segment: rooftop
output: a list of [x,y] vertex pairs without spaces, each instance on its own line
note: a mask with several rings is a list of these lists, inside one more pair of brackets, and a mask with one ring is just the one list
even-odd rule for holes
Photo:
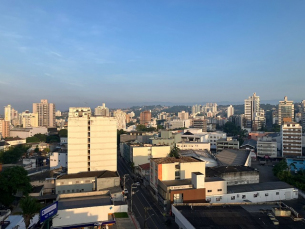
[[138,166],[143,170],[149,170],[150,168],[150,163],[145,163],[147,164],[142,164]]
[[255,171],[255,169],[251,167],[245,166],[221,166],[217,167],[207,167],[206,170],[206,176],[210,177],[221,176],[221,174],[227,173],[242,172],[246,172],[250,171],[251,172]]
[[[6,142],[11,141],[21,140],[25,140],[25,139],[18,137],[10,137],[5,139]],[[12,130],[11,129],[11,131],[12,131]]]
[[250,184],[240,185],[232,186],[228,186],[227,188],[227,192],[230,193],[252,192],[255,191],[273,190],[282,189],[293,188],[293,186],[281,181],[278,181],[274,182],[269,182]]
[[112,205],[112,203],[111,199],[109,195],[98,195],[96,196],[88,196],[78,197],[74,197],[59,199],[58,204],[58,210],[73,209],[78,208],[82,208],[107,205]]
[[254,147],[255,149],[257,145],[257,141],[253,139],[247,139],[247,141],[246,139],[240,147],[242,147],[248,145]]
[[158,158],[152,158],[150,159],[156,162],[154,163],[161,164],[165,164],[179,162],[181,163],[186,162],[200,162],[202,161],[193,157],[182,156],[179,158],[172,157]]
[[182,180],[176,180],[160,181],[160,180],[158,181],[164,184],[164,185],[168,187],[171,186],[189,185],[192,184],[192,180],[190,179],[184,179]]
[[101,171],[98,171],[82,172],[74,174],[66,174],[59,177],[56,179],[68,179],[81,178],[92,177],[103,178],[114,177],[118,177],[118,176],[117,172],[116,172],[105,170]]
[[249,155],[250,151],[242,150],[238,150],[226,149],[216,154],[217,161],[220,167],[221,166],[240,165],[244,165],[246,162]]

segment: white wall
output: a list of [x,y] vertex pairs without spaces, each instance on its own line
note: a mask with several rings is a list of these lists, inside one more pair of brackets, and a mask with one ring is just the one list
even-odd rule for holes
[[[227,193],[227,181],[211,181],[209,182],[205,182],[206,194],[207,198],[209,196],[216,196],[223,195]],[[222,191],[217,191],[220,190]]]
[[58,216],[53,219],[53,226],[56,227],[66,226],[71,225],[78,224],[82,224],[100,221],[108,221],[108,214],[110,213],[121,212],[128,212],[127,205],[120,205],[116,206],[112,205],[108,205],[106,206],[99,206],[93,207],[79,208],[63,210],[58,210]]
[[176,146],[181,150],[210,150],[210,143],[208,142],[203,143],[199,142],[201,143],[193,142],[185,142],[183,143],[176,143]]
[[[233,193],[228,193],[228,194],[208,196],[208,192],[206,198],[207,199],[211,199],[210,203],[235,203],[244,202],[244,200],[248,200],[254,203],[260,202],[273,201],[296,199],[298,198],[298,194],[297,190],[295,193],[294,188],[290,188],[286,189],[273,190],[257,191],[253,192]],[[221,200],[219,201],[215,200],[221,196]],[[254,198],[254,194],[258,194],[258,196]],[[275,195],[278,191],[279,195]],[[232,197],[236,197],[233,200]],[[243,195],[245,195],[244,199]],[[267,194],[268,196],[264,195]]]
[[51,170],[62,167],[67,167],[67,153],[65,153],[53,152],[52,154],[51,152],[50,159],[50,168]]

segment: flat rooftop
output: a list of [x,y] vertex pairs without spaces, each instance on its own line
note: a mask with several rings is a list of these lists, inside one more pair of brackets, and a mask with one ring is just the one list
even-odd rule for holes
[[105,178],[114,177],[118,177],[120,176],[116,172],[105,170],[101,171],[98,171],[82,172],[74,174],[66,174],[59,177],[56,179],[67,179],[84,178],[90,177]]
[[179,158],[172,157],[158,158],[151,158],[155,163],[160,164],[165,164],[179,162],[181,163],[186,162],[202,162],[202,161],[193,157],[182,156]]
[[58,204],[58,210],[72,209],[79,208],[93,207],[96,206],[112,205],[112,202],[109,195],[99,195],[95,196],[88,196],[78,197],[74,197],[59,199]]
[[185,179],[183,180],[176,180],[160,181],[159,179],[159,182],[162,182],[165,186],[169,187],[170,186],[176,186],[185,185],[189,185],[193,182],[192,181],[191,179]]
[[293,188],[293,186],[281,181],[277,181],[275,182],[269,182],[250,184],[240,185],[232,186],[228,186],[227,188],[227,192],[230,193],[234,193],[249,192],[258,191],[271,190],[282,189]]
[[[295,222],[289,217],[276,217],[277,220],[279,220],[279,225],[275,226],[267,214],[267,212],[271,212],[273,205],[251,205],[243,206],[233,205],[211,206],[197,206],[193,205],[192,210],[190,206],[175,206],[188,221],[197,229],[239,229],[243,228],[252,229],[263,229],[278,228],[293,229],[304,228],[304,222]],[[261,212],[260,209],[265,209],[268,211],[264,212]]]
[[[252,172],[257,171],[254,168],[246,166],[221,166],[217,167],[207,167],[206,170],[206,176],[211,177],[217,176],[221,176],[223,174],[227,173],[244,172]],[[257,173],[259,173],[258,170]]]

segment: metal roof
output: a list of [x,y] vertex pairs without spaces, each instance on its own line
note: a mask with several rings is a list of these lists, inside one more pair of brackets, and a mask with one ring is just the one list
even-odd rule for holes
[[227,192],[230,193],[252,192],[258,191],[271,190],[285,189],[289,188],[293,188],[293,186],[281,181],[277,181],[275,182],[268,182],[252,184],[238,185],[232,186],[228,186],[227,188]]
[[96,206],[112,205],[112,203],[111,199],[109,195],[101,195],[97,196],[79,197],[64,198],[59,200],[58,203],[58,210],[72,209],[79,208],[93,207]]

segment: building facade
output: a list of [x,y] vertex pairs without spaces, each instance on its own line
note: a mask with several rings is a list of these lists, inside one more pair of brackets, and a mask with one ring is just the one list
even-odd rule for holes
[[232,137],[226,137],[228,138],[223,138],[216,141],[216,152],[219,152],[225,149],[239,149],[239,141],[236,139],[232,139]]
[[38,126],[52,127],[56,127],[55,118],[55,104],[53,103],[48,103],[48,100],[44,99],[42,99],[40,103],[33,103],[33,113],[37,113],[38,115]]
[[231,104],[227,109],[227,118],[228,118],[234,115],[234,108]]
[[300,124],[292,122],[284,122],[282,126],[281,132],[282,136],[282,155],[283,157],[290,156],[302,156],[302,127]]
[[264,112],[261,108],[260,110],[260,98],[254,92],[253,96],[251,96],[247,99],[245,99],[244,113],[245,117],[245,128],[257,129],[261,128],[262,124],[263,126],[265,122]]
[[184,111],[180,111],[182,112],[178,112],[178,116],[180,120],[187,120],[189,117],[189,113]]
[[285,96],[284,99],[284,101],[279,101],[278,110],[278,121],[279,125],[283,125],[282,124],[284,120],[292,122],[294,121],[294,105],[293,101],[288,101],[287,96]]
[[108,170],[113,171],[117,171],[117,138],[116,119],[112,117],[96,116],[91,116],[91,109],[88,107],[72,107],[69,109],[68,128],[68,173],[75,173],[89,171]]
[[0,132],[2,136],[2,138],[5,138],[10,137],[10,121],[6,121],[5,119],[0,119]]
[[117,122],[117,129],[119,130],[123,129],[124,131],[126,128],[126,116],[127,116],[125,112],[119,109],[120,110],[117,110],[113,112],[113,116],[116,118]]
[[108,109],[105,105],[105,103],[103,103],[102,106],[99,106],[95,108],[95,116],[105,116],[109,117],[110,116],[109,107]]
[[302,124],[302,129],[305,130],[305,100],[302,100],[301,106],[301,110]]
[[202,130],[202,132],[207,132],[207,120],[203,119],[193,119],[192,124],[193,128],[203,129]]
[[143,125],[147,126],[151,121],[151,111],[144,111],[140,113],[140,124]]
[[271,137],[266,137],[267,136],[259,138],[258,137],[257,146],[257,156],[260,157],[268,157],[273,158],[277,157],[277,144],[276,140]]
[[27,109],[27,111],[21,113],[21,117],[22,121],[21,123],[23,128],[38,127],[38,113],[30,113]]

